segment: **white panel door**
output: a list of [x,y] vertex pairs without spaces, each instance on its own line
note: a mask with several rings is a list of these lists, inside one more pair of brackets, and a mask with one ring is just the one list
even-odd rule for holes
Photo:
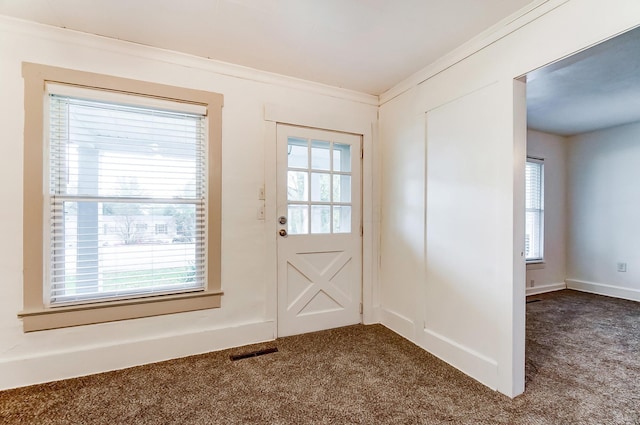
[[278,124],[277,132],[278,308],[278,336],[292,335],[360,323],[361,281],[361,154],[361,137],[354,135]]

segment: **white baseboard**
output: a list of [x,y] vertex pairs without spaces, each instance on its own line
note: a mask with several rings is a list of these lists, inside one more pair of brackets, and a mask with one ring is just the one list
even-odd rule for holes
[[0,362],[0,390],[8,389],[88,375],[199,354],[266,341],[273,340],[275,333],[275,322],[260,322],[237,326],[178,335],[174,335],[150,340],[127,342],[111,346],[93,347],[80,351],[49,353],[43,355],[26,358],[11,359]]
[[381,308],[378,304],[378,306],[374,306],[369,309],[365,308],[363,316],[363,324],[368,325],[381,323]]
[[640,301],[640,290],[636,289],[622,287],[599,283],[570,279],[566,279],[566,284],[567,288],[579,291],[629,300],[636,301]]
[[386,309],[383,306],[380,310],[380,323],[394,332],[411,341],[414,341],[415,329],[414,322],[408,318],[394,311]]
[[490,388],[494,390],[498,389],[498,365],[496,360],[487,357],[446,337],[428,329],[424,329],[422,348]]
[[548,292],[556,291],[568,288],[565,282],[561,282],[559,283],[555,283],[526,288],[526,295],[528,296],[532,295],[536,295]]
[[497,389],[498,379],[498,373],[497,362],[429,329],[417,330],[413,321],[402,315],[389,309],[381,308],[381,324],[430,353],[494,390]]

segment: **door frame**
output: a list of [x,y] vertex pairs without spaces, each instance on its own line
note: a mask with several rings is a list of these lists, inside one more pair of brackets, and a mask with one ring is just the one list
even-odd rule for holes
[[276,182],[277,164],[276,160],[277,132],[277,124],[282,124],[355,134],[360,136],[364,155],[361,161],[361,220],[364,234],[361,239],[362,259],[361,292],[362,312],[361,319],[364,324],[380,323],[380,311],[378,275],[379,241],[379,197],[380,179],[373,176],[379,176],[380,166],[375,147],[377,140],[377,123],[373,106],[371,115],[365,114],[358,116],[348,114],[316,115],[313,110],[304,111],[289,107],[265,104],[264,129],[265,140],[264,147],[265,166],[264,187],[265,199],[259,207],[264,207],[265,256],[267,275],[265,280],[266,300],[266,321],[273,323],[273,336],[277,337],[278,286],[277,251],[276,194],[277,186]]

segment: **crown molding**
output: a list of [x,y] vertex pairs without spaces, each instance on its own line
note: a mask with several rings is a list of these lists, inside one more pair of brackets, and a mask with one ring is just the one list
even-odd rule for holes
[[570,0],[538,0],[519,10],[476,36],[467,42],[443,56],[439,59],[399,83],[379,96],[381,106],[438,74],[469,57],[488,46],[516,31],[524,26],[568,2]]
[[0,31],[50,40],[63,43],[158,61],[202,70],[230,77],[289,88],[374,106],[378,106],[379,100],[377,96],[310,81],[233,64],[179,52],[136,43],[38,23],[6,16],[0,16]]

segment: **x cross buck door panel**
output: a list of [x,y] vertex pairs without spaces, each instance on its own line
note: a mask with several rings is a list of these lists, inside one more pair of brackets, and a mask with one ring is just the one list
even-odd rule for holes
[[278,336],[292,335],[360,323],[362,253],[361,238],[361,137],[357,135],[283,125],[277,125],[277,162]]

